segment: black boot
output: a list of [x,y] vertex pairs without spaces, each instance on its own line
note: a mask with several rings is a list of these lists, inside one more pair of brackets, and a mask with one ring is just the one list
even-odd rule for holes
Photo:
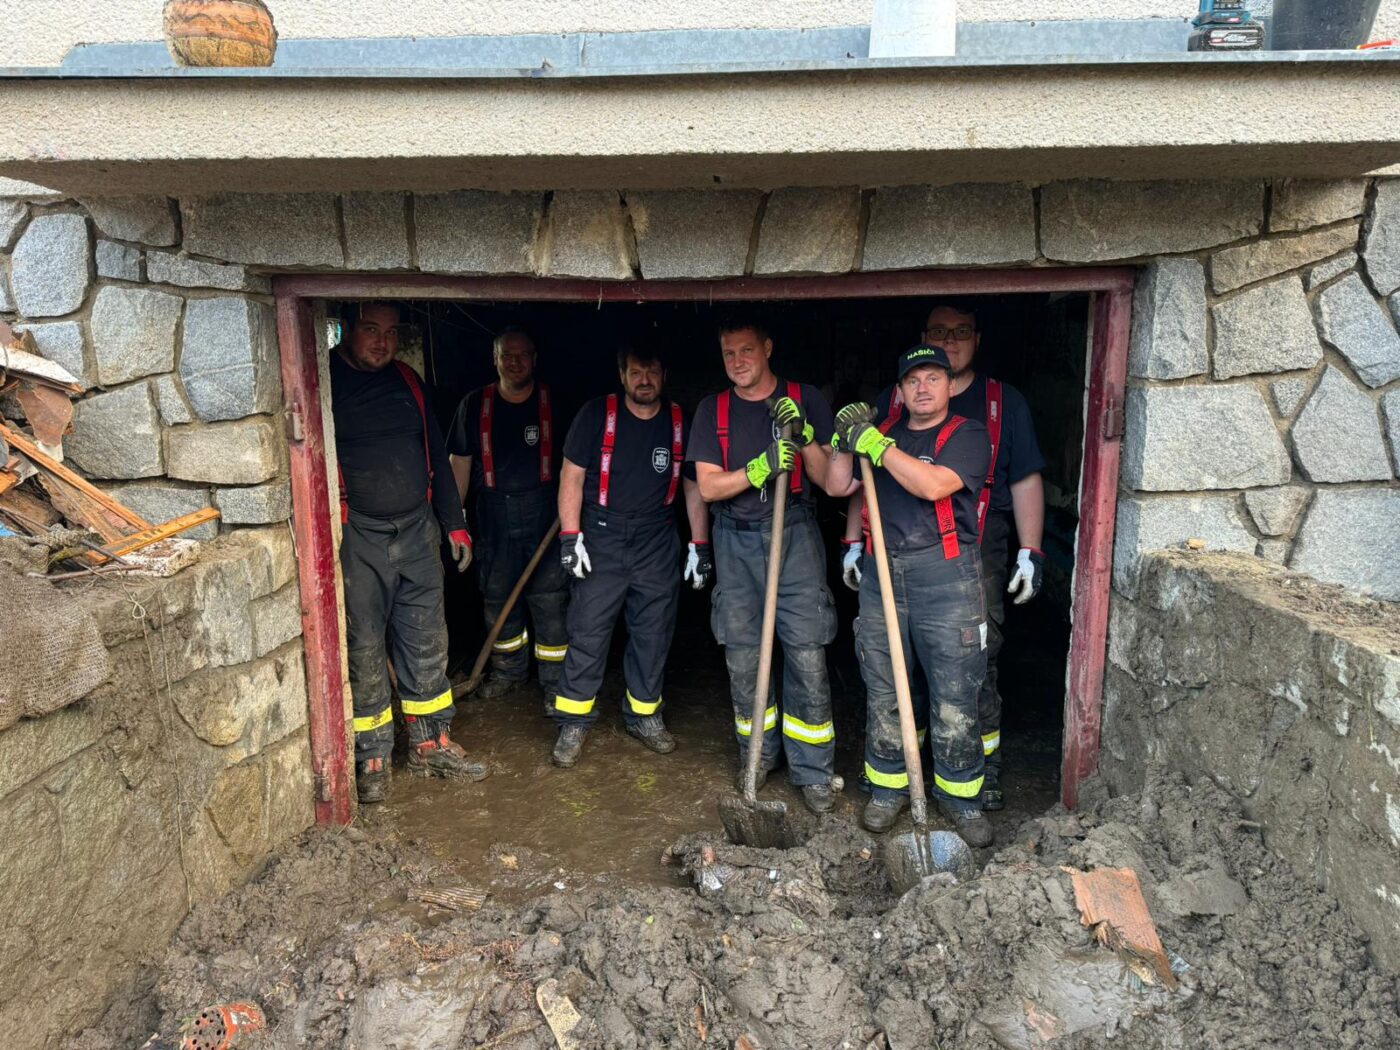
[[484,780],[489,772],[487,765],[470,761],[462,747],[451,740],[445,730],[436,738],[413,745],[409,753],[407,769],[411,775],[425,777],[434,776],[455,779]]
[[561,768],[570,768],[578,763],[587,731],[585,726],[574,724],[564,724],[560,728],[552,754],[552,763]]
[[866,805],[862,815],[862,824],[868,830],[877,834],[887,832],[895,823],[900,813],[909,804],[905,795],[880,795],[876,794]]
[[356,764],[356,788],[358,801],[361,805],[379,803],[385,800],[390,779],[389,763],[383,758],[373,758]]
[[940,796],[937,803],[940,813],[947,819],[953,823],[955,832],[972,848],[981,848],[991,845],[993,838],[993,829],[977,803],[954,803]]
[[999,779],[999,771],[989,767],[984,770],[984,779],[981,797],[983,811],[998,811],[1004,809],[1004,798]]
[[661,715],[655,714],[640,719],[626,727],[627,733],[640,741],[649,749],[660,754],[668,754],[676,749],[676,741],[667,729]]
[[835,795],[829,784],[820,783],[801,786],[801,793],[803,801],[807,808],[815,814],[820,815],[831,812],[834,807]]

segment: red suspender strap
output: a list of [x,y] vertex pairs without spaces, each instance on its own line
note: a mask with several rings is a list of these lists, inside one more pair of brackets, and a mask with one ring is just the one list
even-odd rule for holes
[[410,389],[419,410],[423,433],[423,442],[428,481],[427,492],[427,502],[431,505],[434,474],[429,442],[425,400],[422,388],[417,375],[411,367],[402,361],[394,361],[397,368]]
[[[793,469],[790,476],[790,489],[793,494],[800,495],[803,487],[803,462],[800,449]],[[801,384],[794,381],[787,381],[787,396],[796,403],[801,404]]]
[[611,464],[615,447],[618,418],[618,399],[616,394],[608,394],[606,400],[605,419],[601,450],[598,499],[601,507],[607,508],[609,500]]
[[991,456],[983,490],[979,495],[977,511],[978,515],[978,539],[980,544],[985,526],[986,516],[994,485],[998,453],[1001,440],[1003,420],[1003,390],[1001,381],[989,378],[987,382],[986,399],[986,414],[991,450]]
[[[935,501],[934,508],[945,558],[951,560],[959,556],[960,548],[951,496]],[[935,443],[934,459],[940,455],[947,441],[965,421],[965,417],[953,416],[946,422]]]
[[[897,384],[892,391],[890,408],[886,418],[878,424],[878,428],[882,434],[888,434],[889,430],[899,421],[903,403],[900,391]],[[865,538],[865,549],[867,553],[873,553],[873,543],[871,535],[868,506],[862,503],[862,518],[863,534]]]
[[727,388],[718,395],[716,405],[716,425],[717,437],[721,453],[723,470],[729,471],[730,397],[730,392]]
[[343,470],[337,461],[337,467],[339,486],[340,521],[342,525],[348,523],[349,515],[349,510],[348,499],[346,494]]
[[672,505],[676,495],[680,479],[682,459],[684,454],[683,441],[683,415],[681,407],[672,401],[671,408],[672,434],[671,476],[665,501],[666,506]]
[[479,441],[485,488],[492,489],[496,487],[492,441],[492,428],[493,406],[496,384],[488,384],[482,391],[479,418]]
[[552,479],[552,414],[550,389],[546,384],[538,383],[539,401],[540,452],[541,456],[539,474],[541,483],[549,483]]
[[901,390],[897,383],[892,388],[889,408],[886,421],[881,426],[881,433],[887,433],[890,426],[899,420],[904,404]]

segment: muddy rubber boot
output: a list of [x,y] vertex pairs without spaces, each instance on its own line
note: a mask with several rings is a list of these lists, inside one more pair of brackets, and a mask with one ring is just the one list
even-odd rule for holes
[[807,808],[815,814],[820,815],[831,812],[834,807],[835,799],[834,793],[830,785],[825,784],[802,785],[801,792],[803,801]]
[[887,832],[895,823],[899,815],[908,804],[907,796],[884,796],[876,795],[867,803],[862,814],[861,822],[866,829],[877,834]]
[[492,674],[474,690],[471,695],[473,699],[482,700],[496,699],[507,695],[524,685],[524,679],[511,679]]
[[984,772],[984,780],[981,798],[982,810],[987,811],[1001,811],[1004,807],[1004,798],[999,779],[999,773],[989,768]]
[[373,758],[356,765],[356,783],[357,799],[360,804],[371,804],[383,802],[386,798],[390,777],[389,765],[384,758]]
[[542,715],[546,718],[553,718],[557,713],[555,705],[555,693],[550,690],[541,690],[542,704]]
[[571,768],[576,765],[580,757],[588,728],[575,724],[567,724],[560,727],[551,758],[554,765],[561,768]]
[[943,798],[939,798],[937,803],[940,813],[954,825],[954,830],[970,847],[979,848],[991,845],[993,838],[993,830],[990,823],[976,804],[968,804],[956,805]]
[[489,772],[487,765],[470,761],[462,747],[451,740],[445,730],[436,738],[413,745],[409,753],[407,769],[411,775],[425,777],[434,776],[453,779],[484,780]]
[[639,719],[636,723],[627,725],[626,732],[641,742],[649,749],[659,754],[668,754],[676,749],[676,741],[666,728],[661,715],[652,715]]

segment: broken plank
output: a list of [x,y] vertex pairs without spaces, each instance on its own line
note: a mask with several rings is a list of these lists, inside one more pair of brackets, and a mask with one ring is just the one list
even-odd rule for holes
[[61,480],[90,498],[137,530],[151,529],[153,525],[99,489],[67,467],[44,454],[30,438],[0,422],[0,434],[10,446],[31,461],[35,467]]
[[1092,929],[1097,939],[1129,962],[1140,959],[1149,969],[1148,975],[1133,969],[1150,982],[1153,977],[1169,990],[1175,989],[1177,982],[1146,904],[1136,872],[1130,868],[1100,868],[1087,872],[1065,868],[1071,877],[1083,925]]
[[113,557],[129,553],[151,545],[220,517],[220,512],[214,508],[204,508],[157,526],[153,526],[110,543],[99,552],[94,552],[87,558],[94,564],[100,564]]

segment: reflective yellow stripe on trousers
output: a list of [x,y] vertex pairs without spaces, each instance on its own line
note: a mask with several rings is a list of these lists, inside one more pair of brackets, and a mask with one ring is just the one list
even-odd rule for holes
[[812,724],[806,723],[784,712],[783,719],[783,732],[785,736],[808,743],[816,745],[831,744],[834,740],[834,727],[831,721],[818,724]]
[[989,755],[996,751],[1000,744],[1000,731],[982,735],[982,744],[984,755]]
[[583,701],[570,699],[560,695],[556,695],[554,705],[557,711],[567,714],[578,715],[586,715],[591,713],[595,705],[596,697]]
[[364,717],[354,717],[353,722],[353,728],[356,733],[368,732],[392,722],[392,708],[387,706],[376,715]]
[[402,700],[401,705],[405,715],[422,716],[433,714],[444,709],[453,703],[452,689],[448,690],[428,700],[418,701]]
[[567,644],[558,646],[548,646],[536,643],[534,649],[535,659],[550,662],[561,662],[565,660],[568,649]]
[[493,652],[502,653],[517,652],[527,644],[529,637],[528,628],[516,636],[509,639],[498,639],[493,645]]
[[[764,720],[764,732],[775,728],[777,724],[777,706],[771,706],[766,709]],[[751,735],[752,721],[749,719],[736,717],[735,722],[737,732],[742,736],[746,737]]]
[[907,772],[895,773],[887,773],[876,770],[868,761],[865,765],[866,778],[875,786],[893,790],[907,790],[909,786],[909,780]]
[[639,700],[628,689],[626,695],[630,708],[635,714],[643,716],[653,715],[659,708],[662,701],[661,696],[652,702],[646,702]]
[[935,783],[937,787],[953,797],[965,799],[975,799],[981,794],[984,778],[980,776],[971,781],[962,783],[950,781],[935,775]]

